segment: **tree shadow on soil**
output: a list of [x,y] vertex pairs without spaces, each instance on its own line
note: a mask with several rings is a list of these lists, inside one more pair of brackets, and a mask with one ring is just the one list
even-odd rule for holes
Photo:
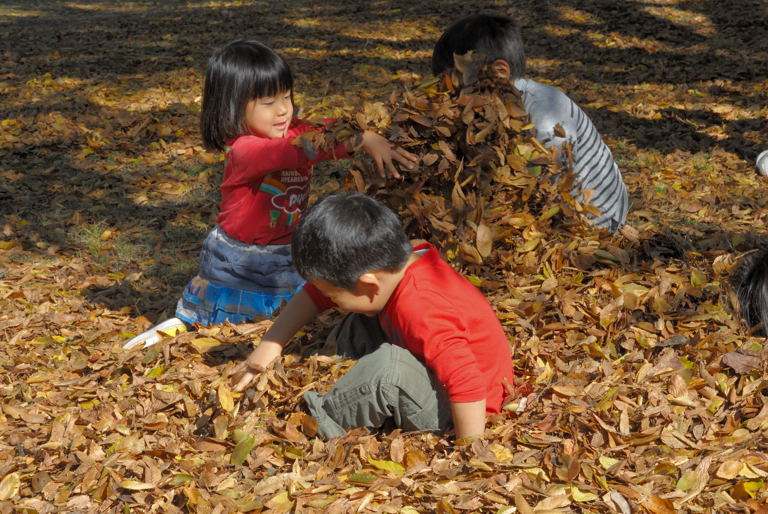
[[[515,3],[469,1],[385,2],[358,4],[330,0],[323,2],[258,3],[214,8],[208,2],[101,2],[66,4],[50,1],[6,3],[0,12],[0,41],[3,45],[1,87],[9,91],[6,118],[22,119],[30,127],[56,112],[80,128],[28,144],[21,142],[0,145],[1,170],[7,178],[0,185],[0,221],[22,218],[30,222],[18,234],[26,249],[35,253],[41,241],[75,254],[89,249],[72,234],[78,224],[111,227],[130,244],[185,248],[164,254],[169,263],[158,260],[148,267],[133,262],[127,268],[141,271],[146,278],[165,284],[166,292],[186,282],[173,265],[180,259],[193,269],[199,245],[213,217],[220,164],[202,166],[210,175],[197,183],[198,197],[178,196],[166,201],[137,202],[161,167],[183,170],[172,182],[196,181],[197,172],[190,171],[198,155],[177,156],[169,152],[166,162],[139,172],[126,163],[143,159],[150,147],[174,142],[174,137],[143,129],[132,136],[130,130],[144,124],[179,123],[191,134],[197,122],[194,110],[171,112],[166,109],[124,109],[91,99],[95,87],[116,87],[122,96],[179,89],[179,76],[193,76],[182,87],[199,87],[201,72],[212,49],[238,36],[262,39],[287,57],[309,98],[323,81],[334,91],[347,92],[365,89],[364,79],[353,75],[357,64],[380,68],[391,74],[400,68],[427,75],[432,45],[443,28],[459,17],[477,11],[506,12],[521,19],[526,50],[533,63],[529,76],[554,81],[570,76],[595,88],[565,92],[582,104],[613,87],[649,83],[684,89],[695,83],[709,87],[705,92],[723,103],[744,107],[768,103],[766,93],[757,88],[768,43],[768,17],[764,3],[750,0],[737,11],[714,1],[676,3],[677,13],[643,2],[525,0]],[[700,152],[718,146],[749,160],[761,149],[752,134],[768,132],[766,119],[730,119],[700,107],[669,106],[661,109],[661,119],[652,120],[603,108],[585,108],[603,134],[647,150]],[[158,308],[132,281],[123,281],[112,289],[92,290],[92,299],[113,308],[134,304],[141,312]],[[104,131],[113,138],[89,157],[81,153],[96,131]],[[63,92],[46,86],[46,80],[67,77],[80,84]],[[725,139],[712,137],[705,132],[716,125],[724,128]],[[118,156],[116,170],[108,171],[110,152]]]

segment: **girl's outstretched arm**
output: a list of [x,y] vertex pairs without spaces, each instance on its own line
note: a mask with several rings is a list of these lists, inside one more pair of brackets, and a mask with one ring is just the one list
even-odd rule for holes
[[242,391],[251,385],[254,381],[274,360],[280,356],[284,346],[301,328],[314,319],[318,312],[314,303],[307,293],[302,288],[285,306],[272,326],[264,335],[261,342],[252,352],[245,361],[236,366],[229,374],[237,381],[234,387],[235,391]]
[[362,148],[374,161],[378,171],[381,177],[400,178],[400,175],[394,165],[393,160],[409,169],[413,168],[419,157],[391,143],[384,137],[371,131],[364,131],[362,137]]

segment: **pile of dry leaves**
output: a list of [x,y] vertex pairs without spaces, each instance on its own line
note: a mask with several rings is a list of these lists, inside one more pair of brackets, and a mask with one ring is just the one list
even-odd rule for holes
[[583,212],[598,213],[591,205],[582,205],[574,199],[574,178],[570,171],[570,153],[566,143],[563,156],[559,157],[555,148],[547,149],[535,138],[535,126],[530,123],[522,102],[522,95],[508,80],[483,65],[484,57],[470,53],[456,58],[456,68],[412,88],[396,89],[387,103],[369,103],[324,131],[303,136],[302,143],[312,153],[314,144],[327,149],[340,140],[365,130],[384,132],[392,142],[420,156],[420,166],[399,182],[384,183],[375,179],[369,163],[359,159],[349,175],[346,186],[377,197],[401,214],[411,236],[431,240],[452,260],[458,256],[463,263],[482,264],[486,270],[503,266],[504,257],[494,250],[494,246],[515,249],[509,242],[515,240],[532,249],[540,238],[536,235],[556,217],[561,225],[576,226]]
[[[66,325],[84,309],[83,298],[61,292],[75,289],[83,271],[53,261],[49,269],[0,277],[0,295],[20,314],[3,318],[0,331],[17,334],[0,348],[0,397],[0,512],[236,512],[522,512],[670,512],[764,509],[768,421],[763,340],[749,337],[733,316],[734,300],[726,282],[736,264],[732,254],[715,245],[707,252],[691,244],[687,234],[656,232],[641,224],[618,235],[592,229],[577,218],[586,210],[570,197],[570,181],[554,155],[534,139],[516,91],[469,64],[456,73],[394,93],[388,107],[372,104],[322,137],[343,137],[351,129],[391,126],[392,140],[421,155],[422,167],[396,186],[376,184],[354,170],[349,185],[377,195],[402,214],[412,235],[430,239],[489,297],[509,335],[519,376],[515,398],[489,424],[485,439],[460,448],[439,434],[365,433],[359,430],[329,442],[317,439],[313,421],[297,407],[304,390],[325,390],[353,363],[316,351],[332,319],[323,319],[303,336],[248,394],[233,393],[226,375],[270,322],[215,327],[166,339],[148,350],[122,351],[119,345],[127,337],[107,315],[95,316],[88,332],[69,330]],[[26,251],[10,244],[1,259],[23,261]],[[46,331],[62,335],[27,338],[22,335]]]

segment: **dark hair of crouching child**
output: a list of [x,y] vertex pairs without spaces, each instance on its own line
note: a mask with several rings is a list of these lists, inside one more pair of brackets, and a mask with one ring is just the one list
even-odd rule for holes
[[754,333],[764,336],[768,335],[768,251],[763,250],[747,256],[742,264],[742,272],[734,279],[742,318],[750,329],[754,328]]
[[435,45],[432,57],[432,71],[436,75],[454,66],[454,54],[463,55],[471,50],[486,57],[486,63],[491,63],[497,60],[503,60],[509,64],[512,77],[519,78],[523,76],[526,66],[524,49],[519,26],[516,21],[506,16],[491,14],[474,14],[460,19],[446,29]]
[[412,251],[411,245],[397,215],[384,205],[361,193],[353,193],[346,195],[335,195],[327,196],[318,201],[299,222],[294,231],[292,245],[292,259],[299,273],[309,280],[323,280],[337,287],[350,290],[354,289],[360,276],[371,271],[382,271],[395,272],[405,265]]

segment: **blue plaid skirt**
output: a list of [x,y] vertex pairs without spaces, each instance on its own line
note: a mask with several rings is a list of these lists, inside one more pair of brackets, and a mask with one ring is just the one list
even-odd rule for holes
[[226,320],[237,323],[261,317],[272,317],[273,312],[284,302],[288,301],[305,282],[292,265],[289,245],[250,245],[231,238],[217,225],[205,238],[200,258],[200,273],[189,282],[177,304],[176,317],[190,324],[199,323],[205,326],[220,324]]

